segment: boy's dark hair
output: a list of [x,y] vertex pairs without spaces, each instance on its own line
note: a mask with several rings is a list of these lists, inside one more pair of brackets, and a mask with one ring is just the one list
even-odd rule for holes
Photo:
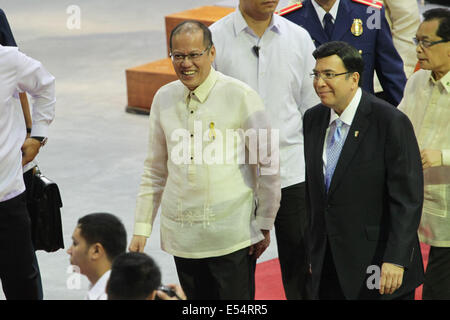
[[128,252],[117,257],[113,263],[109,280],[107,286],[106,291],[109,300],[144,300],[152,293],[156,290],[161,283],[161,273],[159,268],[153,259],[145,253],[132,252]]
[[112,262],[117,256],[126,251],[127,240],[127,236],[125,228],[119,218],[109,213],[92,213],[83,217],[78,220],[78,227],[80,230],[80,234],[86,241],[89,246],[96,243],[100,243],[103,247],[110,262]]

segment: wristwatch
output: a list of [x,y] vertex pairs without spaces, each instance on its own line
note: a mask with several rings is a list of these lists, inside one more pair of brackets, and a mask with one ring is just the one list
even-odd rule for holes
[[41,146],[41,147],[45,145],[47,143],[48,139],[47,137],[42,137],[32,136],[34,137],[29,137],[31,138],[39,141]]

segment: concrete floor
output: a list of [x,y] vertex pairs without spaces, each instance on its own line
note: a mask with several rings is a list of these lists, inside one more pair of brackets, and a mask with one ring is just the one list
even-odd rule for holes
[[[57,80],[57,108],[55,120],[50,129],[49,142],[42,150],[37,160],[43,173],[58,183],[63,201],[62,217],[66,249],[70,246],[72,233],[79,217],[92,212],[110,212],[120,217],[125,225],[130,240],[133,228],[135,203],[147,146],[148,116],[125,113],[126,99],[125,69],[166,57],[164,15],[206,5],[218,4],[235,6],[238,1],[194,0],[149,1],[145,0],[124,1],[114,0],[42,0],[38,1],[20,0],[2,0],[2,8],[6,13],[20,49],[29,56],[41,61]],[[88,287],[87,279],[81,275],[81,284],[78,288],[69,267],[69,258],[64,249],[55,253],[37,252],[43,281],[45,299],[83,299]],[[163,271],[163,283],[178,283],[173,258],[160,249],[159,234],[159,219],[156,220],[154,232],[149,240],[145,252],[155,258]],[[67,27],[67,21],[70,16],[67,10],[70,5],[79,6],[81,15],[81,28],[73,30]],[[274,233],[272,243],[259,261],[271,259],[277,256]],[[280,1],[280,7],[284,6],[289,0]],[[0,291],[0,300],[5,298]]]

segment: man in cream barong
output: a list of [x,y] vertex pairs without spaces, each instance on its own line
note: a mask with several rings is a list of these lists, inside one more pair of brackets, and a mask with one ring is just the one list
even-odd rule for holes
[[421,151],[424,177],[424,199],[423,212],[419,232],[420,241],[430,245],[430,251],[423,289],[423,299],[450,299],[450,128],[449,124],[450,118],[450,9],[430,9],[423,14],[424,20],[418,28],[415,39],[417,56],[421,69],[412,75],[405,88],[404,97],[398,108],[409,116],[413,125]]
[[[156,94],[152,104],[150,118],[149,153],[144,165],[144,171],[137,203],[134,234],[129,251],[143,251],[147,239],[150,235],[158,209],[161,204],[161,248],[174,256],[180,283],[189,299],[254,299],[254,273],[256,260],[270,244],[270,234],[280,202],[280,183],[277,146],[278,140],[271,144],[271,132],[262,101],[256,92],[244,83],[215,71],[211,66],[216,56],[209,29],[197,21],[185,21],[173,29],[170,39],[170,50],[174,68],[179,79],[164,86]],[[245,138],[238,140],[235,154],[223,153],[227,158],[220,161],[206,162],[202,150],[219,149],[210,147],[219,142],[226,146],[223,139],[229,129],[242,132],[266,132],[269,138],[257,135],[257,144],[247,144]],[[189,132],[188,158],[183,161],[173,155],[174,148],[180,148],[180,139],[174,139],[173,132]],[[240,143],[246,143],[247,160],[257,153],[256,163],[229,160],[239,158]],[[201,139],[196,138],[195,130],[200,124],[204,132]]]

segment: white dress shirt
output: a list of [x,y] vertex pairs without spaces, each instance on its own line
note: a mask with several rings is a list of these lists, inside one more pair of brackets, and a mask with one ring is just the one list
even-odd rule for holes
[[[323,29],[325,26],[325,24],[324,17],[327,12],[314,0],[311,1],[311,2],[316,11],[317,14],[320,22],[321,22]],[[335,23],[339,6],[340,0],[336,0],[336,1],[328,13],[332,16],[332,22]]]
[[21,104],[15,103],[14,94],[19,91],[28,92],[33,98],[33,115],[32,136],[46,137],[49,125],[54,117],[55,98],[54,87],[54,77],[44,69],[41,63],[23,54],[15,47],[4,47],[0,45],[0,201],[5,201],[13,198],[25,191],[25,186],[23,181],[22,158],[21,148],[26,137],[26,132],[18,119],[18,112],[13,108],[19,108]]
[[[243,164],[235,160],[244,140],[238,137],[229,139],[226,130],[257,130],[269,127],[263,104],[257,93],[244,83],[217,72],[211,67],[209,75],[201,85],[191,92],[178,80],[161,87],[156,94],[151,107],[148,155],[145,163],[137,202],[134,235],[149,236],[160,204],[161,208],[160,228],[162,249],[177,257],[197,259],[225,255],[247,247],[263,239],[262,230],[271,230],[280,204],[281,192],[277,155],[259,158],[258,164],[262,174],[257,174],[255,165]],[[215,161],[208,160],[209,151],[218,146],[216,156],[229,142],[232,147],[222,154],[225,158],[218,156]],[[178,156],[186,151],[191,152],[185,158]],[[259,139],[258,151],[262,151],[263,145]],[[250,144],[244,146],[247,151],[252,148]],[[255,200],[258,201],[255,214]]]
[[[306,30],[282,17],[274,14],[269,26],[263,35],[259,38],[247,24],[238,7],[236,11],[216,22],[210,26],[216,51],[216,57],[213,65],[218,71],[244,82],[258,92],[262,99],[270,118],[272,127],[280,130],[280,143],[281,187],[285,187],[305,181],[303,146],[302,119],[306,110],[320,102],[313,88],[313,82],[309,75],[316,64],[312,54],[315,48],[310,36]],[[259,59],[252,49],[255,45],[259,47]]]
[[103,274],[94,285],[90,284],[90,287],[86,297],[85,296],[85,300],[107,300],[106,287],[110,276],[111,270],[109,270]]

